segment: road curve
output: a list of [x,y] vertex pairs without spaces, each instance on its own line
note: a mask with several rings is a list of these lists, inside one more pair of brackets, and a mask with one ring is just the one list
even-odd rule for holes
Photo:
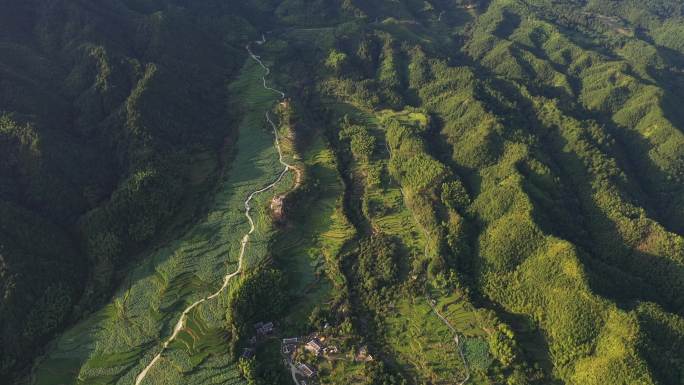
[[[254,197],[273,188],[280,182],[289,171],[295,169],[293,166],[285,162],[281,147],[276,124],[272,120],[268,111],[266,111],[265,116],[266,120],[273,129],[274,137],[274,144],[277,150],[279,157],[279,162],[284,168],[273,182],[266,186],[249,194],[244,203],[245,211],[245,215],[250,225],[250,230],[242,237],[237,269],[234,272],[227,274],[224,278],[222,286],[214,293],[191,304],[184,310],[174,328],[172,335],[164,342],[160,351],[144,369],[136,376],[135,385],[140,385],[146,377],[149,371],[159,360],[168,347],[170,343],[174,341],[185,325],[188,313],[201,304],[217,297],[227,288],[231,279],[242,272],[244,255],[250,239],[251,234],[255,231],[255,224],[250,212],[251,208],[250,203]],[[281,99],[285,98],[285,93],[281,91],[268,86],[266,79],[272,71],[261,61],[259,56],[255,55],[248,44],[246,48],[251,58],[257,62],[265,71],[262,77],[263,87],[280,95]],[[257,43],[261,44],[265,43],[265,36]]]

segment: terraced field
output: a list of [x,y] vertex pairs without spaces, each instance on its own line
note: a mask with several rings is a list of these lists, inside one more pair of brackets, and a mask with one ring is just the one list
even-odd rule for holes
[[[415,373],[416,377],[437,384],[449,384],[456,383],[465,377],[465,369],[452,332],[434,313],[425,299],[416,298],[415,300],[403,299],[397,303],[391,317],[386,322],[388,341],[407,370]],[[491,361],[485,339],[488,335],[483,328],[476,310],[456,295],[452,294],[441,298],[436,302],[435,307],[451,324],[458,331],[460,339],[464,346],[464,353],[469,366],[474,362],[477,369],[486,369]],[[473,378],[473,383],[478,383],[477,378]]]
[[355,231],[341,210],[344,187],[337,171],[333,154],[319,136],[303,154],[301,163],[305,169],[305,183],[314,184],[316,190],[311,197],[304,198],[306,203],[300,205],[299,212],[292,213],[288,227],[281,230],[275,239],[272,249],[279,263],[284,264],[283,269],[291,278],[291,290],[293,295],[298,298],[288,320],[292,325],[302,324],[308,316],[313,306],[326,301],[332,287],[329,277],[336,276],[332,274],[326,276],[325,271],[326,261],[330,262],[328,266],[332,265],[346,242],[354,236]]
[[406,206],[400,185],[390,177],[388,169],[390,154],[385,143],[385,132],[381,123],[383,119],[392,116],[409,121],[426,122],[426,117],[422,114],[410,112],[396,112],[388,110],[384,110],[375,114],[353,105],[345,103],[336,103],[332,107],[339,117],[347,116],[353,121],[367,128],[369,132],[376,140],[374,155],[368,164],[355,163],[353,167],[358,177],[365,179],[372,168],[380,170],[380,184],[366,184],[364,188],[363,213],[375,231],[396,237],[401,240],[407,253],[419,254],[423,252],[425,242],[423,230],[417,225],[412,213]]
[[[422,260],[438,250],[433,242],[437,237],[431,233],[432,229],[428,218],[418,218],[409,207],[416,198],[412,196],[413,192],[401,186],[400,182],[390,175],[389,165],[392,154],[387,143],[385,126],[389,119],[394,119],[404,125],[426,127],[429,123],[427,115],[417,111],[400,111],[384,110],[372,112],[348,103],[337,103],[333,107],[339,117],[346,116],[349,120],[366,128],[375,139],[373,155],[367,163],[354,161],[352,167],[355,177],[363,186],[360,198],[363,202],[362,212],[375,233],[381,233],[392,237],[400,243],[405,254],[409,260]],[[390,306],[389,315],[384,322],[386,342],[404,370],[420,381],[438,384],[451,384],[459,382],[466,378],[467,372],[453,333],[433,311],[424,298],[409,299],[402,297]],[[440,312],[456,329],[463,344],[467,362],[474,361],[479,372],[470,380],[474,383],[481,383],[481,375],[492,361],[485,340],[488,336],[475,308],[457,294],[436,292],[431,296],[437,299],[435,306]],[[375,169],[380,169],[379,183],[368,183],[368,175]]]
[[[229,88],[243,102],[244,118],[241,124],[236,157],[216,192],[213,205],[205,218],[178,240],[165,245],[149,255],[142,256],[140,265],[133,267],[124,282],[134,282],[130,286],[125,284],[115,294],[110,304],[73,327],[56,340],[34,370],[33,383],[39,385],[78,384],[132,384],[135,376],[160,349],[161,343],[171,332],[182,310],[189,304],[214,292],[220,287],[225,273],[236,270],[241,238],[249,227],[244,214],[244,199],[249,193],[270,183],[281,169],[273,142],[273,135],[264,118],[264,112],[272,107],[276,95],[262,87],[262,69],[250,59],[245,65],[239,78]],[[207,301],[190,312],[185,327],[146,378],[144,384],[197,383],[237,384],[243,382],[227,352],[225,314],[230,288],[212,301]],[[293,185],[292,175],[288,175],[275,191],[259,195],[251,202],[257,229],[252,236],[243,266],[246,270],[263,259],[272,231],[270,222],[264,214],[268,202],[273,194],[285,191]]]
[[443,296],[436,300],[435,307],[450,323],[453,326],[458,330],[460,334],[466,337],[486,337],[487,335],[480,322],[478,314],[474,307],[454,293],[447,296]]
[[[392,348],[397,354],[399,363],[403,365],[407,371],[414,373],[415,377],[423,381],[438,384],[447,384],[458,383],[463,377],[465,369],[452,332],[433,312],[425,300],[415,299],[415,303],[405,299],[397,304],[396,311],[387,321],[387,338]],[[456,373],[460,374],[458,378],[452,378]]]

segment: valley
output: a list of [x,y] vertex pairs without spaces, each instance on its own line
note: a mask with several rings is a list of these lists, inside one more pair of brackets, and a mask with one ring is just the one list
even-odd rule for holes
[[[84,321],[63,337],[37,370],[36,384],[54,383],[57,374],[67,382],[87,384],[104,383],[167,383],[171,381],[218,381],[239,381],[233,364],[226,359],[227,351],[222,310],[233,278],[242,274],[244,270],[261,263],[271,230],[264,212],[260,211],[254,219],[250,214],[252,201],[260,207],[270,198],[268,192],[283,193],[293,182],[289,164],[285,163],[278,139],[278,133],[267,112],[277,100],[265,83],[268,71],[262,62],[250,58],[243,68],[243,73],[233,85],[234,90],[245,97],[248,114],[243,121],[237,146],[259,150],[253,153],[237,154],[233,164],[240,173],[236,175],[229,170],[221,192],[217,192],[215,206],[204,221],[191,230],[182,240],[159,251],[146,260],[146,264],[133,270],[128,281],[136,283],[117,296],[106,309]],[[208,372],[197,377],[183,375],[200,365]],[[144,364],[149,362],[131,381],[134,370]],[[97,346],[106,345],[107,352],[98,353]],[[160,349],[154,335],[159,335],[163,342]],[[171,334],[164,335],[165,329],[172,326]],[[285,169],[276,172],[278,163]],[[243,219],[238,220],[240,211],[244,211]],[[179,308],[185,303],[191,303],[186,308]],[[227,270],[223,277],[216,274]],[[110,353],[113,349],[121,353]]]
[[684,95],[684,7],[676,0],[621,1],[605,0],[206,0],[108,0],[99,5],[64,1],[10,0],[13,16],[0,16],[0,168],[0,383],[24,385],[237,384],[244,385],[681,385],[684,373],[684,118],[677,103]]

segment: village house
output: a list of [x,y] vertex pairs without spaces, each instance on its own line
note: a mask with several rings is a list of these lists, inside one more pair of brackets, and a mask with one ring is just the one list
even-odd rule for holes
[[318,356],[321,352],[323,348],[322,344],[318,338],[315,338],[311,340],[305,345],[305,349],[313,354]]
[[315,369],[308,365],[308,364],[307,364],[302,363],[298,364],[297,369],[300,373],[306,377],[310,378],[314,376],[316,373]]

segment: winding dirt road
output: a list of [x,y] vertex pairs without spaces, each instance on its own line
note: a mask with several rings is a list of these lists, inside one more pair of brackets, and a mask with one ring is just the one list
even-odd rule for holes
[[[244,255],[250,239],[251,234],[255,231],[255,224],[250,212],[251,208],[250,203],[255,196],[272,189],[281,182],[285,175],[291,170],[299,171],[293,166],[285,162],[281,147],[276,124],[272,120],[268,111],[266,111],[265,116],[266,120],[273,129],[274,137],[274,144],[277,150],[279,157],[279,163],[285,168],[279,174],[277,178],[270,184],[249,194],[244,203],[245,210],[244,213],[250,225],[250,230],[242,237],[237,269],[234,272],[227,274],[224,278],[222,286],[216,292],[189,305],[182,313],[174,328],[172,335],[164,342],[160,351],[144,369],[136,376],[135,385],[140,385],[146,377],[149,371],[159,360],[168,347],[177,337],[180,332],[184,327],[187,319],[187,315],[195,308],[201,304],[217,297],[227,288],[231,279],[242,272]],[[257,62],[265,71],[262,77],[264,88],[279,94],[282,100],[286,97],[285,93],[281,91],[268,86],[266,78],[270,75],[271,71],[261,60],[259,56],[255,55],[248,44],[246,48],[251,58]],[[257,43],[261,44],[265,43],[265,36]]]

